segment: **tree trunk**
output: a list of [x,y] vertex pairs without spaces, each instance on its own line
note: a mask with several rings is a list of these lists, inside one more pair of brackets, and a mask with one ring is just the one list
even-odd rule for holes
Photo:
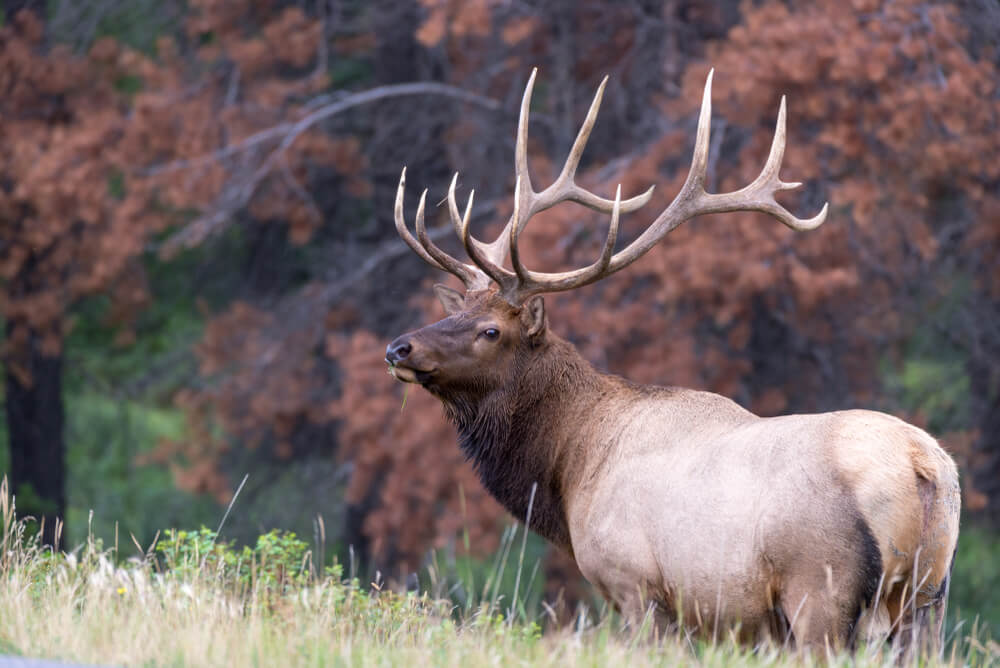
[[[63,437],[64,413],[62,399],[61,355],[49,356],[41,352],[41,338],[32,331],[28,341],[17,346],[16,362],[8,359],[5,370],[6,410],[11,466],[11,488],[15,496],[19,517],[31,515],[41,523],[42,541],[57,549],[56,520],[63,521],[65,514],[65,445]],[[8,343],[14,324],[8,320],[7,327]]]

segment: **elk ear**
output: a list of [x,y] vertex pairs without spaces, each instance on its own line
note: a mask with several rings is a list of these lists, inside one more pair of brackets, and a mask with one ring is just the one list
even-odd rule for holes
[[543,297],[540,295],[536,295],[531,298],[523,305],[520,317],[528,338],[533,340],[537,338],[545,332],[547,325]]
[[448,315],[453,315],[466,309],[464,305],[465,299],[460,292],[441,284],[435,284],[433,288],[441,304]]

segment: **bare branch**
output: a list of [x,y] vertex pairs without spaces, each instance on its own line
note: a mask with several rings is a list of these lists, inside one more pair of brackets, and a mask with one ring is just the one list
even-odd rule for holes
[[165,253],[170,253],[185,245],[197,243],[214,233],[251,199],[262,180],[279,165],[289,147],[305,132],[322,121],[360,106],[388,99],[418,95],[437,95],[476,105],[491,111],[500,110],[500,105],[497,101],[449,85],[431,82],[420,82],[383,86],[347,96],[316,108],[296,122],[286,122],[256,133],[236,143],[198,157],[146,168],[138,172],[143,175],[152,176],[180,170],[189,170],[261,149],[273,141],[277,144],[246,179],[231,179],[211,209],[191,222],[164,242],[161,249]]
[[[386,99],[417,95],[437,95],[456,99],[494,111],[501,109],[500,103],[490,98],[478,95],[450,85],[431,82],[418,82],[382,86],[358,93],[351,94],[319,107],[297,122],[285,122],[255,133],[236,143],[197,157],[147,167],[137,170],[140,175],[156,175],[169,172],[185,170],[223,160],[280,138],[286,138],[293,133],[296,137],[316,123],[359,106]],[[294,137],[289,141],[281,141],[284,149],[294,141]]]

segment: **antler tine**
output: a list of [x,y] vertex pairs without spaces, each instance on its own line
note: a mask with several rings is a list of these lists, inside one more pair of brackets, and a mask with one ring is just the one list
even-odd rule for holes
[[602,80],[595,94],[584,121],[581,126],[575,139],[558,180],[573,182],[581,158],[596,121],[605,88],[609,78],[607,74]]
[[[470,192],[464,215],[461,221],[460,237],[467,254],[485,275],[503,287],[509,283],[508,278],[512,275],[508,271],[494,264],[473,245],[470,233],[470,220],[474,197],[474,190]],[[453,207],[455,202],[454,190],[449,195],[449,208]],[[457,206],[454,210],[457,215]]]
[[621,207],[621,184],[617,185],[616,192],[609,231],[602,254],[595,266],[595,275],[599,277],[604,275],[610,265],[613,254],[614,247],[618,236]]
[[695,192],[704,192],[704,183],[706,178],[709,153],[710,149],[711,115],[712,104],[711,97],[711,91],[714,68],[709,71],[703,93],[702,103],[700,109],[692,160],[692,164],[678,199],[685,195]]
[[713,67],[707,76],[700,109],[692,158],[691,166],[681,190],[671,203],[638,238],[613,257],[609,273],[617,271],[632,263],[644,254],[667,234],[686,220],[699,214],[691,211],[693,202],[705,197],[713,197],[704,190],[710,146],[711,120],[711,91],[714,72]]
[[427,234],[424,222],[424,213],[427,190],[425,189],[421,196],[416,216],[416,227],[418,239],[432,257],[440,263],[446,270],[455,275],[465,284],[467,290],[481,290],[489,287],[489,277],[482,271],[461,262],[441,250],[432,242]]
[[522,226],[521,222],[521,205],[522,183],[519,175],[515,182],[514,209],[511,219],[512,224],[508,224],[507,229],[509,236],[509,241],[508,245],[510,254],[511,262],[517,276],[519,284],[523,284],[530,280],[528,277],[528,272],[524,267],[520,259],[518,244],[518,235]]
[[[501,233],[493,242],[485,243],[469,235],[470,243],[475,249],[469,254],[470,258],[479,257],[484,258],[484,264],[491,267],[487,274],[492,276],[491,272],[507,276],[512,276],[511,272],[507,271],[502,265],[508,253],[508,231],[513,219],[511,218]],[[458,237],[463,238],[463,220],[458,214],[458,206],[449,201],[449,212],[451,221]],[[456,171],[449,189],[449,195],[454,199],[452,195],[457,184],[458,174]]]
[[746,190],[758,188],[763,189],[770,187],[774,208],[767,211],[787,226],[797,231],[805,231],[815,229],[824,222],[828,209],[828,203],[825,203],[819,214],[809,219],[801,219],[796,217],[784,208],[773,201],[773,193],[777,191],[794,189],[802,185],[800,182],[782,182],[778,176],[786,144],[786,99],[784,94],[781,98],[775,132],[768,158],[759,176]]
[[[608,77],[604,77],[598,88],[561,171],[559,175],[551,185],[539,193],[534,193],[531,188],[526,159],[527,115],[534,78],[534,71],[522,102],[521,120],[519,124],[517,154],[517,161],[517,174],[523,174],[524,184],[528,187],[524,190],[529,207],[525,212],[521,223],[522,227],[532,215],[563,201],[573,201],[603,213],[610,213],[614,205],[613,201],[600,197],[578,185],[575,181],[576,172],[598,115]],[[644,193],[621,202],[621,210],[627,213],[634,211],[648,203],[656,186],[652,186]]]
[[[768,159],[758,177],[746,187],[730,193],[709,194],[704,189],[709,155],[711,114],[711,89],[714,70],[708,75],[704,89],[690,171],[678,195],[641,235],[620,252],[607,257],[609,244],[613,249],[613,238],[617,233],[617,218],[620,212],[629,210],[630,200],[611,204],[614,222],[601,260],[585,268],[561,273],[536,273],[514,265],[520,283],[506,297],[513,302],[519,302],[532,294],[565,290],[590,283],[624,268],[642,256],[668,233],[686,220],[699,215],[740,210],[753,210],[768,213],[792,229],[799,230],[813,229],[823,223],[829,210],[827,204],[812,219],[799,219],[774,200],[775,192],[796,187],[801,184],[781,181],[778,176],[786,141],[786,104],[783,97],[779,110],[775,133]],[[570,199],[586,204],[575,196],[579,188],[571,179],[576,166],[571,161],[580,159],[578,153],[590,132],[603,89],[603,82],[574,146],[567,165],[554,184],[529,200],[530,206],[525,213],[523,203],[516,227],[522,227],[530,216],[551,203]],[[511,230],[511,255],[515,255],[517,231]],[[634,199],[648,199],[650,191]]]
[[[515,179],[521,179],[525,185],[524,192],[530,196],[534,194],[531,188],[527,156],[528,135],[530,112],[530,105],[533,93],[533,88],[537,73],[537,68],[533,68],[523,94],[520,106],[515,148]],[[469,253],[475,263],[473,253],[488,260],[490,264],[505,275],[511,275],[501,266],[509,251],[509,232],[514,220],[512,216],[499,236],[492,242],[487,244],[469,235],[468,246],[475,250]],[[458,216],[456,204],[451,217],[457,233],[462,237],[461,220]],[[452,187],[454,189],[457,173],[453,179]]]
[[403,212],[406,167],[402,171],[395,202],[394,213],[396,229],[403,241],[422,259],[435,268],[451,273],[460,279],[468,290],[485,289],[489,284],[489,278],[477,269],[461,262],[444,252],[431,241],[425,227],[424,216],[427,190],[422,193],[416,216],[416,225],[417,239],[413,237],[406,225]]
[[[515,252],[512,243],[533,215],[563,201],[573,201],[603,213],[611,213],[615,205],[614,201],[605,199],[575,184],[576,171],[597,117],[608,77],[602,80],[559,176],[552,184],[539,193],[533,192],[527,158],[528,134],[530,122],[530,107],[537,71],[534,67],[526,85],[521,102],[515,148],[515,181],[521,185],[517,190],[515,208],[521,215],[513,214],[500,234],[493,242],[485,243],[474,237],[463,225],[454,196],[458,175],[454,175],[449,191],[449,213],[456,232],[461,237],[472,262],[500,285],[505,287],[517,275],[503,267],[504,258]],[[648,203],[656,186],[639,195],[618,203],[620,212],[632,212]]]
[[778,175],[786,141],[786,106],[784,96],[781,101],[774,137],[767,162],[758,177],[750,184],[740,190],[728,193],[711,194],[703,190],[709,151],[711,112],[711,87],[714,70],[711,70],[706,81],[700,113],[691,170],[680,192],[663,213],[636,239],[612,259],[610,272],[618,271],[638,259],[669,232],[688,219],[700,215],[741,210],[752,210],[768,213],[792,229],[799,230],[815,229],[824,222],[828,211],[828,202],[814,218],[802,220],[796,217],[774,200],[774,192],[795,188],[802,184],[780,181]]
[[515,150],[515,179],[521,179],[525,193],[533,193],[527,159],[527,149],[530,109],[530,106],[537,69],[533,68],[522,97],[517,130]]
[[406,224],[403,211],[403,204],[405,185],[406,168],[404,167],[402,171],[395,200],[394,215],[396,229],[399,235],[406,244],[423,260],[437,269],[447,271],[445,268],[430,256],[412,235],[409,231]]
[[499,265],[503,258],[491,257],[489,251],[496,246],[497,242],[486,246],[470,235],[470,220],[474,191],[471,190],[464,217],[460,215],[456,197],[456,187],[458,174],[456,173],[449,187],[447,198],[449,214],[453,225],[469,257],[482,273],[500,285],[506,285],[513,276],[511,272]]
[[[532,187],[527,157],[527,149],[531,99],[538,67],[532,69],[521,102],[515,145],[515,182],[514,211],[496,243],[499,250],[505,250],[510,253],[515,272],[520,276],[523,267],[520,263],[516,243],[517,237],[530,214],[521,222],[520,212],[525,209],[530,212],[535,195]],[[505,237],[509,240],[503,244],[497,243]]]

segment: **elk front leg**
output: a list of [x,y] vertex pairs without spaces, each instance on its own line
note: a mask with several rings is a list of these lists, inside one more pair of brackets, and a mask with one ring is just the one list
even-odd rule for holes
[[659,637],[673,629],[676,625],[677,616],[667,601],[658,595],[650,596],[650,587],[636,584],[633,588],[624,590],[618,596],[605,594],[605,598],[614,602],[615,606],[624,619],[626,627],[630,629],[633,633],[637,632],[646,633],[651,631]]

